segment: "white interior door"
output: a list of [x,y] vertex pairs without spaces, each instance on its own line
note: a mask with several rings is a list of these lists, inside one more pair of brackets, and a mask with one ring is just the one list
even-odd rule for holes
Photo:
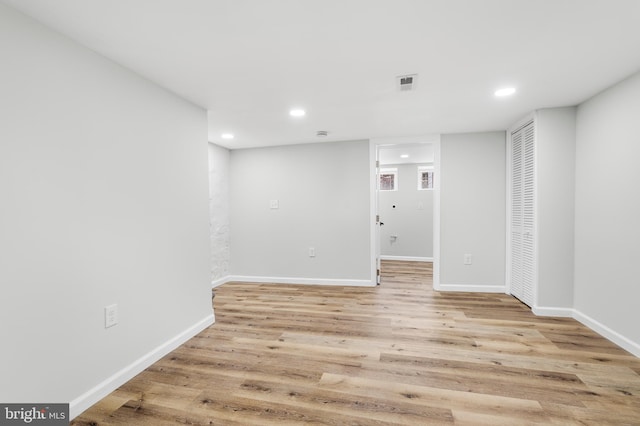
[[381,282],[381,249],[380,232],[379,195],[379,188],[378,188],[380,176],[379,147],[376,146],[375,151],[375,189],[374,193],[375,201],[374,199],[375,211],[375,251],[376,273],[376,282],[379,286]]
[[510,288],[511,293],[529,306],[534,306],[535,267],[535,132],[534,123],[532,121],[511,133],[511,211],[510,218],[511,224],[510,275],[511,279]]

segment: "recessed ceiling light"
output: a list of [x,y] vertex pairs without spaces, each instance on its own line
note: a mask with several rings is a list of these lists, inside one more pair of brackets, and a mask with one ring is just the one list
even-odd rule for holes
[[222,139],[229,140],[234,139],[234,135],[230,133],[224,133],[221,135]]
[[407,154],[403,154],[399,156],[404,159],[409,158],[409,155]]
[[506,87],[508,88],[503,88],[495,91],[494,95],[497,97],[502,97],[509,96],[515,93],[516,91],[516,89],[512,87]]
[[306,113],[305,110],[301,109],[293,109],[291,110],[290,110],[289,114],[294,117],[300,117],[305,116]]

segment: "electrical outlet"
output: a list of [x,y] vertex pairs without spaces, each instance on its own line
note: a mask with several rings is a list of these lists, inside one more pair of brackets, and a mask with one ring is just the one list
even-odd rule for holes
[[308,253],[309,257],[315,257],[315,249],[314,247],[310,247],[308,250]]
[[105,313],[105,328],[108,328],[114,326],[118,323],[118,308],[117,304],[113,304],[113,305],[106,306],[104,309]]
[[279,201],[276,199],[272,199],[274,200],[270,200],[270,209],[278,209],[279,207]]
[[470,254],[464,254],[464,265],[471,265],[472,263],[472,255]]

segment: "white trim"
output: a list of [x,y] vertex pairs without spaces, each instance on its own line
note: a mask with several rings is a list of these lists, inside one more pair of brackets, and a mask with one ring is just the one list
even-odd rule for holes
[[539,316],[554,317],[560,317],[573,318],[575,314],[575,310],[571,308],[547,307],[535,306],[532,307],[532,311],[535,315]]
[[540,248],[538,231],[539,213],[538,206],[539,204],[538,185],[539,174],[538,169],[539,165],[538,144],[538,131],[537,126],[538,116],[537,111],[533,111],[531,120],[533,128],[533,182],[534,180],[533,189],[533,214],[534,218],[533,229],[534,246],[533,261],[533,306],[537,306],[539,298],[539,285],[538,281],[539,273],[539,246]]
[[211,286],[212,284],[212,288],[215,288],[228,282],[231,281],[229,275],[223,277],[212,281]]
[[214,314],[211,314],[196,323],[143,356],[86,392],[70,402],[70,419],[73,419],[106,396],[147,368],[206,328],[214,324],[215,320]]
[[440,283],[436,289],[434,284],[434,289],[438,291],[449,292],[461,292],[484,293],[506,293],[506,287],[503,285],[483,285],[461,284],[444,284]]
[[376,286],[375,278],[371,280],[343,279],[310,278],[288,277],[276,277],[254,276],[249,276],[233,275],[228,277],[228,282],[260,283],[273,284],[289,284],[312,285],[344,286],[361,287],[371,287]]
[[426,262],[433,262],[433,257],[426,257],[404,256],[382,255],[381,254],[380,259],[383,260],[403,261]]
[[574,313],[573,318],[609,340],[631,353],[637,357],[640,357],[640,344],[635,342],[620,334],[594,319],[574,309]]
[[436,134],[429,134],[416,136],[402,137],[389,137],[373,138],[370,140],[376,144],[374,145],[395,145],[418,144],[432,144],[440,141],[440,134],[434,133]]
[[505,219],[506,217],[505,246],[505,285],[507,294],[512,294],[511,288],[512,286],[512,282],[511,278],[512,272],[511,268],[512,260],[512,206],[513,202],[512,197],[512,172],[513,168],[512,163],[512,151],[513,147],[512,140],[512,131],[513,127],[506,130],[506,145],[505,149],[506,173],[506,189],[505,204],[506,210]]
[[442,175],[441,170],[441,142],[439,137],[438,140],[433,142],[434,152],[434,171],[433,204],[433,288],[437,290],[440,286],[440,228],[440,213],[441,179]]
[[379,227],[376,220],[376,215],[378,215],[378,193],[377,189],[378,181],[378,171],[379,167],[377,167],[378,153],[376,144],[370,139],[369,144],[370,180],[370,248],[371,270],[371,282],[377,283],[378,279],[379,257],[380,248]]

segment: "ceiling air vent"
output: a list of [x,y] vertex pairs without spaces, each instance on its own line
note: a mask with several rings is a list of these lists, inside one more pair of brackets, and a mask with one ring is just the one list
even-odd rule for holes
[[417,82],[418,74],[413,74],[409,75],[405,75],[396,77],[398,91],[404,92],[405,91],[411,91],[415,90]]

